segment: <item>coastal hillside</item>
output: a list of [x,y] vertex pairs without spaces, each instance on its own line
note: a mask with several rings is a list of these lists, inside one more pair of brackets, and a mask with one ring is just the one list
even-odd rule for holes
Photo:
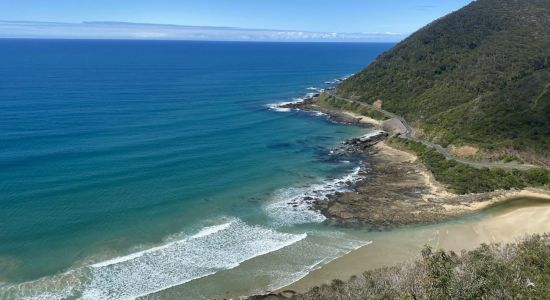
[[417,129],[417,133],[444,146],[471,146],[482,150],[477,154],[496,160],[519,156],[525,161],[550,166],[550,70],[550,0],[478,0],[455,12],[431,23],[381,55],[368,67],[339,85],[336,92],[339,96],[370,102],[381,100],[384,109],[402,115]]

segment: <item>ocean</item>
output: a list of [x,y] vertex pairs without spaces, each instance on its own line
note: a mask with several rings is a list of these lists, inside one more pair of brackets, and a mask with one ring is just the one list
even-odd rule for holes
[[133,299],[139,297],[161,299],[193,299],[236,296],[274,289],[293,282],[319,266],[370,242],[360,230],[350,230],[327,224],[322,215],[309,209],[302,199],[306,196],[322,198],[327,194],[346,189],[357,175],[359,161],[327,159],[329,149],[345,139],[365,133],[371,129],[333,123],[325,116],[297,111],[276,111],[269,104],[288,101],[361,69],[393,44],[292,43],[78,40],[18,40],[0,39],[0,299]]

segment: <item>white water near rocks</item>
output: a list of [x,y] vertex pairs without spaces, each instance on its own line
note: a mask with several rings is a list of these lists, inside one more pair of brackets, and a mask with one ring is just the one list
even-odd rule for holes
[[291,225],[320,222],[324,221],[326,217],[312,207],[312,201],[327,201],[329,196],[339,192],[350,191],[353,184],[364,177],[361,173],[363,167],[359,166],[354,168],[351,172],[341,177],[324,181],[324,182],[303,187],[293,187],[284,189],[276,193],[272,202],[267,205],[265,209],[268,215],[273,219],[275,224],[280,225]]

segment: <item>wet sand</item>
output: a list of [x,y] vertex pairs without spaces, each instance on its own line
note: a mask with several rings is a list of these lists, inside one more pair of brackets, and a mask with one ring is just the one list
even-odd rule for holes
[[550,232],[550,197],[544,198],[516,198],[475,215],[458,220],[446,223],[423,226],[410,227],[388,232],[373,233],[372,243],[335,260],[309,274],[300,280],[280,290],[293,290],[299,292],[304,292],[313,287],[325,283],[329,283],[334,279],[348,280],[350,276],[360,274],[366,270],[412,261],[419,257],[420,251],[426,244],[438,249],[452,250],[457,252],[474,248],[483,243],[500,243],[513,242],[527,235],[541,233]]

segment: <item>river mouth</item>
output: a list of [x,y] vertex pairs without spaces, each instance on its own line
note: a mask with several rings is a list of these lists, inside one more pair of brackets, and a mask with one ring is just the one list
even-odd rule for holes
[[420,257],[420,252],[425,245],[438,249],[452,250],[458,253],[475,248],[483,243],[505,243],[514,242],[528,235],[545,233],[550,231],[550,199],[531,197],[520,197],[507,200],[470,215],[437,224],[427,225],[408,226],[385,232],[373,232],[369,234],[372,243],[339,258],[310,273],[298,281],[279,290],[293,290],[299,292],[304,292],[315,286],[330,282],[334,279],[347,280],[351,276],[360,274],[364,271],[404,263],[411,262]]

